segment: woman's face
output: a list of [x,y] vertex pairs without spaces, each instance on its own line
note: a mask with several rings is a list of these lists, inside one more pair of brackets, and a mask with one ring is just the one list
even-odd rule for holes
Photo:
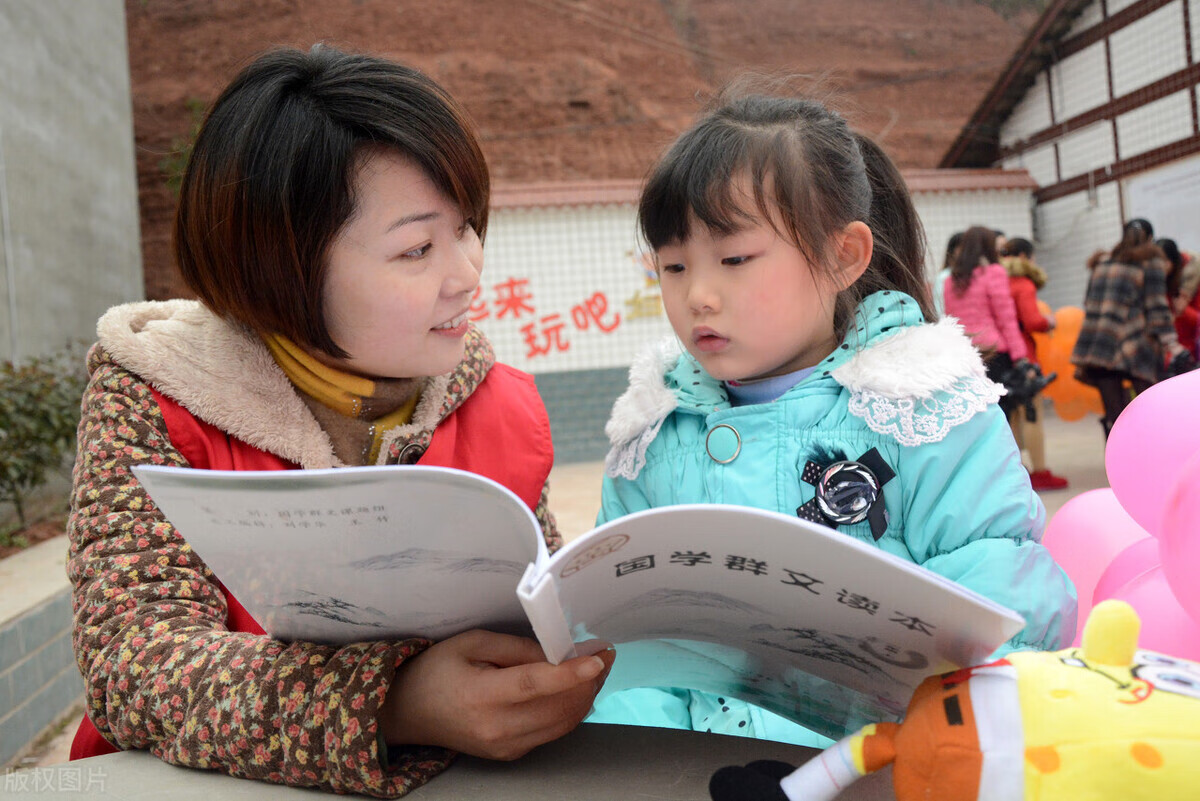
[[332,338],[350,357],[337,360],[324,354],[315,354],[323,363],[369,377],[394,378],[439,375],[451,371],[463,357],[468,308],[482,269],[482,243],[454,201],[442,193],[419,166],[399,153],[383,151],[366,157],[355,177],[356,211],[332,245],[323,296],[325,323]]

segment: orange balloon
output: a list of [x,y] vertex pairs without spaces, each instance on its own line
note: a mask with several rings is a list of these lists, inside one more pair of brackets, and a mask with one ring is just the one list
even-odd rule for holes
[[[1069,360],[1081,328],[1084,317],[1083,309],[1077,307],[1065,306],[1054,312],[1056,327],[1048,332],[1033,333],[1038,359],[1045,374],[1056,372],[1058,377],[1042,393],[1053,402],[1055,412],[1061,419],[1072,421],[1080,419],[1090,412],[1100,415],[1104,412],[1099,393],[1095,388],[1080,382],[1074,378],[1075,367]],[[1038,306],[1044,315],[1050,315],[1050,307],[1039,299]]]

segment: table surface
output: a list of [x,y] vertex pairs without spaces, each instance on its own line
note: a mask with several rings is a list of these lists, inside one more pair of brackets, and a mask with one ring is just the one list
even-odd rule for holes
[[[543,746],[515,762],[497,762],[462,756],[447,771],[407,796],[415,801],[486,798],[490,801],[586,801],[590,799],[653,799],[657,801],[708,800],[708,779],[718,767],[771,758],[797,765],[816,755],[815,749],[737,737],[693,732],[600,724],[583,724],[566,737]],[[286,787],[171,766],[144,752],[126,752],[63,764],[36,768],[3,776],[0,798],[43,797],[60,794],[78,798],[169,799],[176,801],[227,799],[264,799],[268,801],[297,801],[316,798],[318,791]],[[865,778],[837,797],[842,801],[893,801],[890,769]]]

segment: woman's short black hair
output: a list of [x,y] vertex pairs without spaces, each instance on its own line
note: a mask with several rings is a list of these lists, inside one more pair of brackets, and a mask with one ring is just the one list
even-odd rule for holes
[[418,70],[382,58],[343,52],[323,44],[306,51],[280,48],[260,56],[235,77],[213,105],[197,137],[182,182],[174,233],[174,250],[186,285],[215,313],[262,333],[280,333],[300,345],[340,358],[347,355],[332,339],[325,324],[322,297],[330,246],[355,211],[355,176],[366,158],[382,149],[400,153],[421,167],[483,239],[486,230],[489,198],[489,173],[474,127],[464,109],[440,86]]

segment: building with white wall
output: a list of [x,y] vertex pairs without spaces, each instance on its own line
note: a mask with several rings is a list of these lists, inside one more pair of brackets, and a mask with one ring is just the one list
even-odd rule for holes
[[1052,277],[1041,295],[1053,306],[1080,304],[1086,285],[1085,259],[1096,250],[1110,248],[1119,240],[1123,223],[1137,216],[1151,220],[1157,237],[1173,237],[1185,250],[1200,250],[1200,62],[1199,0],[1053,0],[940,163],[943,168],[1022,168],[1036,181],[1034,228],[1037,257]]

